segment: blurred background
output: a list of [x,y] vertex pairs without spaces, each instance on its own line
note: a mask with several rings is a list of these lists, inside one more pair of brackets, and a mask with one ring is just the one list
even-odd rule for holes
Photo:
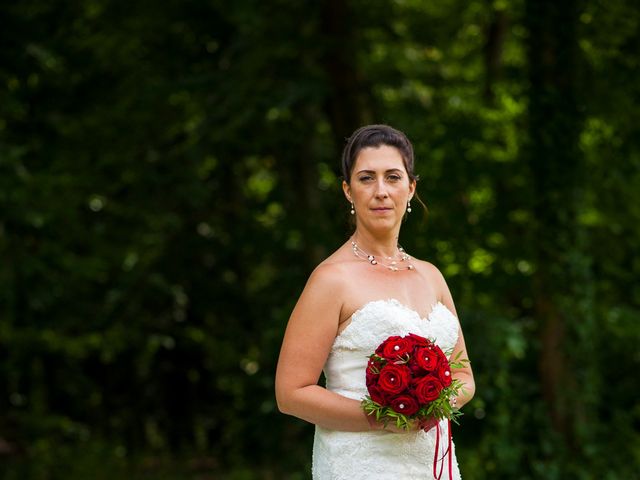
[[478,389],[454,433],[464,479],[640,479],[640,353],[640,3],[621,0],[326,0],[210,1],[24,0],[0,5],[0,472],[3,479],[309,479],[313,426],[277,412],[273,390],[275,366],[287,318],[313,267],[349,237],[349,207],[340,190],[339,156],[347,136],[364,123],[388,123],[406,132],[416,148],[419,193],[429,208],[428,216],[416,205],[402,229],[400,242],[410,254],[433,262],[446,276],[462,322]]

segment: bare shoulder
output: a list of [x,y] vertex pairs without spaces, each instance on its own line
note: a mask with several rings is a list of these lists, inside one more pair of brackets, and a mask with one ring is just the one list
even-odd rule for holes
[[438,299],[442,299],[449,291],[444,277],[440,270],[432,263],[424,260],[414,259],[413,260],[414,265],[420,274],[425,277],[429,284],[434,286],[437,292]]
[[443,275],[438,268],[432,263],[428,261],[412,258],[412,262],[417,268],[420,273],[434,278],[432,279],[444,279]]
[[307,288],[311,287],[316,288],[321,288],[332,291],[340,291],[344,281],[344,276],[346,268],[343,262],[332,260],[331,256],[314,269],[310,276],[307,284]]
[[311,308],[327,308],[332,311],[340,311],[344,300],[343,297],[346,284],[346,274],[348,267],[339,255],[334,254],[329,257],[318,265],[311,273],[298,303],[311,306]]
[[294,307],[288,322],[282,347],[293,348],[297,353],[298,358],[302,354],[299,350],[300,346],[304,345],[305,355],[312,351],[322,351],[326,355],[337,333],[343,304],[341,265],[325,261],[316,267],[308,278],[307,282]]

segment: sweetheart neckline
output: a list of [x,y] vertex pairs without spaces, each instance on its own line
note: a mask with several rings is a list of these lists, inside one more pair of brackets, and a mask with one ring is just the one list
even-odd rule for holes
[[438,300],[432,305],[431,309],[427,315],[423,317],[419,312],[401,302],[395,298],[391,297],[387,299],[370,300],[354,311],[348,319],[349,323],[336,335],[336,339],[340,337],[343,333],[349,329],[354,322],[354,317],[358,316],[367,308],[371,305],[377,303],[394,304],[416,315],[421,320],[426,321],[430,321],[433,314],[438,306],[442,306],[450,315],[455,316],[447,306]]

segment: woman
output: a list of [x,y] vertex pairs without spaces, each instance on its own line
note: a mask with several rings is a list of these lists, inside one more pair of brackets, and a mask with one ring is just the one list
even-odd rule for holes
[[[434,339],[443,350],[453,350],[452,357],[469,358],[453,301],[445,280],[437,268],[430,263],[409,257],[398,245],[400,227],[416,189],[413,148],[404,134],[386,125],[373,125],[359,128],[349,139],[343,153],[343,190],[356,224],[352,237],[313,271],[292,313],[285,333],[276,375],[276,396],[280,411],[316,424],[313,458],[313,478],[319,480],[356,479],[412,479],[433,476],[436,438],[446,427],[446,421],[437,429],[435,421],[415,425],[410,431],[400,430],[390,423],[386,426],[365,414],[360,404],[367,392],[365,381],[367,358],[381,342],[391,335],[406,335],[410,332]],[[465,384],[465,391],[453,401],[460,408],[472,398],[475,388],[471,367],[453,370],[453,376]],[[460,478],[454,451],[452,469],[439,457],[435,463],[443,478]],[[318,381],[323,368],[327,382],[326,388],[319,386]],[[448,445],[443,434],[438,443]]]

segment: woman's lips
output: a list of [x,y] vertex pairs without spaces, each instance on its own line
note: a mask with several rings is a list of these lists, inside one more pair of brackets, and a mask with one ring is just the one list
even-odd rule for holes
[[373,212],[382,214],[388,212],[392,210],[391,208],[385,207],[378,207],[376,208],[372,208],[372,210]]

